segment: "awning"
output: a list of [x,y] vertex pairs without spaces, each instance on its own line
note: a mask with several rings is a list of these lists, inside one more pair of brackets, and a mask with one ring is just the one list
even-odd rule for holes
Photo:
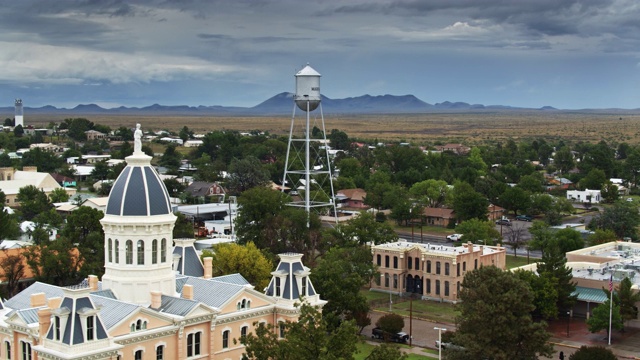
[[577,300],[580,301],[592,303],[596,303],[603,304],[607,299],[606,293],[601,289],[588,288],[584,287],[576,286],[575,290],[572,294],[572,296],[577,296]]

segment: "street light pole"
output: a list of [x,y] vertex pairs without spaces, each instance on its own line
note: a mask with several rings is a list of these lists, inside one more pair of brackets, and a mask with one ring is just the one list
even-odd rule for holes
[[567,337],[569,337],[570,323],[571,312],[569,311],[567,311]]
[[438,340],[439,338],[438,342],[439,346],[438,345],[439,350],[438,359],[441,360],[442,346],[442,342],[441,337],[442,331],[446,331],[447,330],[446,328],[434,327],[434,330],[438,330],[439,335]]

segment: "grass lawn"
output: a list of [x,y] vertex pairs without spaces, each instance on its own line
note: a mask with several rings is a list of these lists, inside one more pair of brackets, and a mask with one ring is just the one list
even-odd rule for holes
[[[357,347],[359,352],[353,357],[357,360],[364,360],[374,349],[376,346],[368,343],[359,343]],[[413,360],[430,359],[433,357],[419,355],[415,354],[409,354],[408,359]],[[425,349],[424,352],[427,353],[437,354],[438,353],[431,349]],[[401,345],[401,347],[409,347],[405,345]]]
[[[412,305],[410,301],[406,298],[400,298],[396,295],[392,295],[392,312],[409,317],[411,305],[414,318],[419,318],[448,323],[454,323],[457,312],[453,304],[426,300],[414,300]],[[384,311],[389,311],[389,294],[370,291],[362,289],[362,293],[370,302],[374,302],[372,306],[375,310]]]
[[[520,256],[516,257],[512,255],[506,255],[506,265],[507,269],[509,269],[520,266],[527,265],[527,257],[525,256]],[[530,263],[536,262],[535,261],[535,259],[531,258],[529,259]]]

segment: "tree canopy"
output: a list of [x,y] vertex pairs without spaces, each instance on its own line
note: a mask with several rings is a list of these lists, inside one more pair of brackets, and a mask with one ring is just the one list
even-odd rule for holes
[[243,245],[232,243],[227,243],[216,245],[213,252],[204,251],[202,257],[212,256],[213,260],[212,262],[213,268],[213,275],[218,276],[238,273],[242,275],[249,283],[254,285],[259,292],[268,286],[273,268],[273,264],[251,241]]

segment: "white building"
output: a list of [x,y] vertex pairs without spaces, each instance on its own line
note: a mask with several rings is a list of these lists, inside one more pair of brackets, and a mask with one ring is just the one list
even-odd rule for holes
[[575,202],[598,203],[601,201],[601,190],[593,190],[587,189],[583,191],[581,190],[567,190],[567,199]]

